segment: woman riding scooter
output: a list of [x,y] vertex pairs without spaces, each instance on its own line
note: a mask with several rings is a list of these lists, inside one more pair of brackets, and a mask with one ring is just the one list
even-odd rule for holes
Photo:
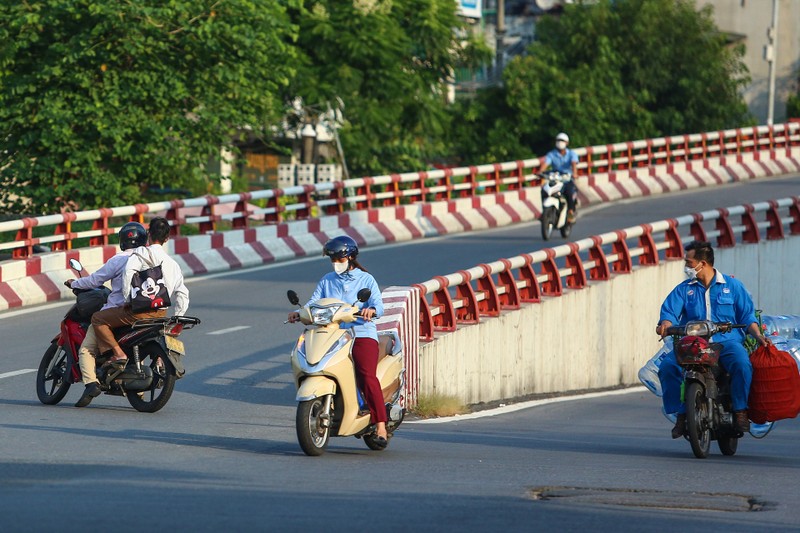
[[[377,437],[374,443],[380,447],[385,447],[388,441],[386,426],[387,416],[380,384],[376,374],[379,350],[377,328],[372,319],[381,317],[383,310],[383,304],[380,290],[376,281],[356,259],[359,251],[356,241],[348,236],[340,236],[329,240],[323,247],[323,255],[329,257],[334,271],[322,277],[308,303],[324,298],[334,298],[348,302],[357,302],[357,292],[364,288],[370,289],[371,295],[361,311],[361,318],[351,323],[342,323],[341,328],[353,328],[355,339],[352,350],[352,356],[355,364],[357,385],[363,393],[371,415],[371,423],[375,424]],[[288,314],[288,321],[294,323],[300,319],[299,311]]]

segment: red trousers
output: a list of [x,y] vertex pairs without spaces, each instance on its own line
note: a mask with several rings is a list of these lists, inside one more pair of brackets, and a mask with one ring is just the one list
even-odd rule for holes
[[352,351],[356,372],[356,382],[358,387],[363,393],[371,414],[371,423],[386,422],[387,418],[386,409],[380,384],[376,374],[378,359],[378,341],[365,337],[360,337],[355,339]]

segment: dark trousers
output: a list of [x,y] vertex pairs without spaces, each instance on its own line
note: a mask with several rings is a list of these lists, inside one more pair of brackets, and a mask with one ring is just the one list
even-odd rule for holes
[[363,393],[371,414],[371,423],[386,422],[387,416],[381,388],[377,375],[378,351],[379,347],[377,341],[371,338],[357,337],[354,342],[352,353],[356,371],[356,382],[358,387]]
[[567,202],[568,210],[572,211],[576,211],[577,197],[577,188],[574,179],[564,183],[563,192],[566,198]]

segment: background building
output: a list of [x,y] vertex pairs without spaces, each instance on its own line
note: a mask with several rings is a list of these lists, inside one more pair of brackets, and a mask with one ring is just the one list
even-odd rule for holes
[[[720,30],[727,33],[732,41],[742,41],[746,47],[744,60],[750,72],[752,80],[744,95],[746,101],[758,124],[767,124],[769,115],[770,73],[768,45],[772,44],[771,56],[774,60],[775,77],[774,88],[774,124],[786,121],[786,106],[787,98],[798,91],[798,79],[800,75],[800,0],[698,0],[698,6],[711,5],[714,9],[714,20]],[[773,16],[773,9],[777,9],[777,28],[771,31]]]

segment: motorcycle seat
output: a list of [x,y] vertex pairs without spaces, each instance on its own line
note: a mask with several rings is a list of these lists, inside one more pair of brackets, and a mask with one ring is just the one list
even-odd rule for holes
[[388,355],[398,355],[402,350],[402,345],[397,330],[387,330],[379,332],[378,337],[379,350],[378,357],[378,362]]

